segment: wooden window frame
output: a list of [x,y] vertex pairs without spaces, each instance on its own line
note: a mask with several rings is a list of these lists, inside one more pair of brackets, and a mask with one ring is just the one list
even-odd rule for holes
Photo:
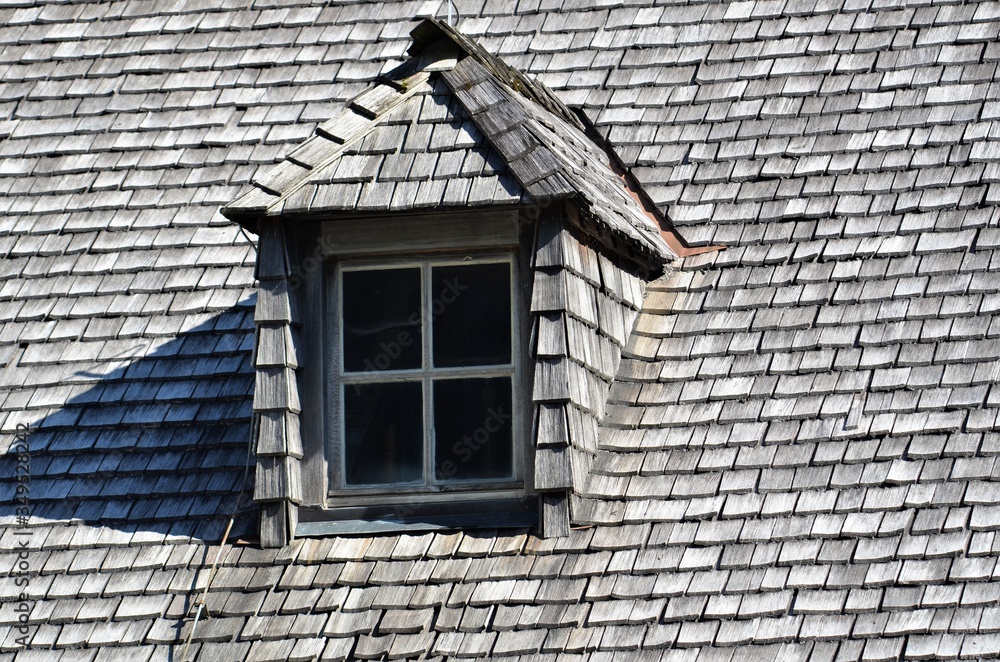
[[[288,285],[302,325],[298,326],[299,368],[297,372],[302,409],[300,420],[302,442],[301,475],[302,500],[295,509],[294,536],[304,536],[481,528],[534,527],[538,522],[538,496],[534,489],[534,455],[531,390],[534,379],[534,362],[529,354],[533,318],[530,313],[535,219],[516,206],[503,209],[492,208],[387,215],[378,213],[346,217],[316,217],[288,223],[284,229],[292,275]],[[517,341],[513,393],[521,413],[513,434],[521,462],[522,498],[490,498],[476,491],[448,491],[446,497],[373,491],[369,502],[346,506],[330,488],[328,448],[333,431],[330,413],[330,385],[335,377],[331,372],[331,302],[336,264],[349,261],[397,262],[486,256],[509,255],[515,267],[511,303]]]
[[[526,496],[524,478],[527,474],[525,444],[523,436],[525,409],[519,386],[520,359],[523,355],[520,312],[518,263],[512,251],[453,252],[384,258],[346,258],[335,262],[328,271],[325,319],[329,320],[326,344],[326,401],[327,433],[324,446],[327,462],[328,508],[393,504],[409,505],[453,501],[456,495],[484,500],[505,499],[522,499]],[[345,486],[344,447],[345,423],[343,405],[344,389],[354,384],[416,381],[422,383],[423,484],[402,483],[365,486]],[[437,480],[434,474],[434,400],[433,385],[435,380],[460,377],[504,377],[510,379],[512,395],[512,475],[510,479],[486,480]],[[504,366],[435,367],[431,365],[430,355],[433,341],[433,299],[431,271],[435,267],[472,265],[477,264],[507,264],[510,292],[511,360]],[[421,367],[416,369],[348,372],[343,369],[343,273],[353,271],[370,271],[397,268],[419,268],[421,281]]]

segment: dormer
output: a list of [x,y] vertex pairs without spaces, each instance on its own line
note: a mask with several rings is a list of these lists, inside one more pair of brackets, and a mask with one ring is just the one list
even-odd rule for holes
[[259,237],[255,414],[256,499],[261,506],[261,541],[276,546],[296,536],[420,529],[535,527],[545,536],[565,535],[572,521],[573,493],[589,471],[609,389],[643,297],[644,282],[661,274],[681,244],[628,178],[617,175],[615,158],[548,89],[509,67],[448,26],[427,19],[414,30],[409,60],[383,75],[281,163],[268,170],[223,213]]

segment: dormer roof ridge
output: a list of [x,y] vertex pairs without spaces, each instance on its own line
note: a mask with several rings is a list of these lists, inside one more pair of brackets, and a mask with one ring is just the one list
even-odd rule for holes
[[[621,242],[660,265],[677,257],[662,237],[660,228],[633,198],[612,168],[604,149],[589,138],[580,119],[539,81],[532,80],[449,26],[429,18],[412,30],[411,59],[377,78],[369,88],[349,102],[340,114],[317,127],[314,134],[281,162],[253,180],[253,188],[224,209],[222,213],[253,231],[259,217],[378,211],[408,211],[417,207],[450,208],[520,204],[546,205],[561,199],[573,201],[601,233],[610,232],[612,244]],[[338,163],[372,135],[387,130],[387,117],[402,112],[415,135],[425,130],[421,125],[432,124],[433,137],[429,142],[410,137],[391,154],[367,153],[351,176],[343,177]],[[438,153],[439,171],[416,168],[402,177],[386,175],[387,161],[410,158],[402,152]],[[447,151],[478,151],[478,160],[488,163],[481,173],[467,169],[468,154],[443,156]],[[456,179],[457,164],[462,166],[463,176],[475,178],[472,182]],[[420,108],[406,104],[416,97],[424,98]]]

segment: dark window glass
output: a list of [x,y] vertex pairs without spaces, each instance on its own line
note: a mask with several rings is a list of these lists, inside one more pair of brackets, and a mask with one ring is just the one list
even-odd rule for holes
[[423,480],[423,439],[422,388],[419,382],[350,384],[344,385],[345,442],[345,483],[352,486],[411,482]]
[[422,360],[421,327],[421,281],[419,268],[393,269],[343,272],[343,319],[344,371],[349,372],[371,372],[420,368]]
[[436,439],[435,458],[435,477],[440,481],[508,478],[512,476],[512,406],[511,379],[507,377],[487,378],[443,379],[434,381],[434,422]]
[[433,330],[433,363],[435,367],[506,365],[511,362],[511,316],[510,268],[507,263],[432,267],[431,311]]

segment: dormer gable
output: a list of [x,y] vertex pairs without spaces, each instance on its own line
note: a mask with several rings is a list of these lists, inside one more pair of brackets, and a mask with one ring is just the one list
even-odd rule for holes
[[[446,25],[427,19],[414,30],[409,60],[382,76],[222,212],[260,237],[256,396],[257,501],[262,505],[262,542],[279,545],[293,536],[396,528],[537,525],[545,535],[564,535],[572,522],[571,498],[587,477],[610,386],[642,300],[645,282],[661,273],[684,244],[614,169],[614,156],[589,137],[583,122],[540,83],[530,80]],[[470,318],[494,317],[510,327],[506,355],[482,362],[471,349],[451,367],[440,365],[444,344],[434,288],[452,274],[476,293],[510,308],[500,314],[480,301],[462,302],[454,316],[460,328],[446,343],[480,343],[494,329]],[[351,337],[368,333],[368,348],[381,348],[381,355],[354,357]],[[477,417],[497,429],[487,438],[461,434]],[[393,343],[396,336],[422,345],[405,351],[424,358],[401,361]],[[486,448],[503,469],[464,459]],[[478,395],[450,411],[440,403],[471,391]],[[510,423],[488,422],[510,399]],[[376,311],[410,307],[408,322]],[[411,413],[386,424],[392,402]],[[457,413],[476,401],[484,411],[464,419]],[[468,512],[454,506],[454,494],[463,495]]]

